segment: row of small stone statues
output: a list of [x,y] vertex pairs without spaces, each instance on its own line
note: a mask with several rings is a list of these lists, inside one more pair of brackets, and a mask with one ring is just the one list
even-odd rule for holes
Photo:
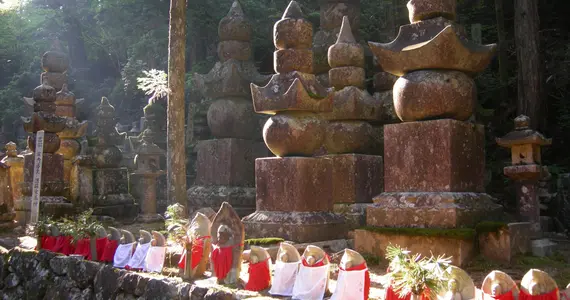
[[119,230],[113,227],[108,227],[109,235],[103,228],[98,231],[96,237],[90,237],[79,239],[74,241],[72,236],[61,235],[57,226],[50,225],[47,233],[39,237],[38,249],[42,249],[66,255],[74,256],[85,259],[107,263],[112,263],[114,267],[140,271],[155,272],[162,272],[166,255],[166,238],[159,232],[155,231],[149,232],[144,230],[140,230],[140,237],[137,242],[132,233],[126,230]]

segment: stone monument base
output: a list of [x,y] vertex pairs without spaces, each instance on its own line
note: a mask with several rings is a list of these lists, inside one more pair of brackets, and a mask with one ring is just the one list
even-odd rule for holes
[[130,219],[136,217],[139,212],[139,208],[138,205],[131,202],[130,204],[113,205],[107,206],[103,206],[93,207],[93,215],[102,216],[107,216],[112,217],[117,219],[124,218]]
[[400,192],[398,193],[382,193],[373,199],[374,203],[367,208],[366,219],[367,226],[386,227],[408,227],[431,228],[446,228],[469,227],[474,228],[479,222],[497,220],[502,217],[502,207],[492,201],[493,197],[484,193],[430,192]]
[[453,234],[453,230],[439,230],[440,236],[431,236],[424,234],[413,235],[413,233],[407,232],[398,233],[398,229],[394,228],[391,230],[389,229],[384,232],[380,228],[379,231],[359,229],[355,231],[355,235],[354,242],[355,250],[362,254],[373,255],[379,257],[385,257],[385,251],[387,246],[391,244],[407,249],[413,253],[417,253],[428,257],[432,255],[436,256],[443,255],[447,258],[451,256],[452,264],[460,267],[464,265],[476,255],[475,231]]
[[347,234],[347,229],[344,217],[333,213],[333,175],[333,160],[325,157],[276,157],[257,159],[255,164],[256,170],[256,212],[244,218],[243,222],[246,229],[247,238],[264,237],[278,237],[301,243],[345,238]]
[[189,214],[201,208],[209,207],[216,211],[218,211],[223,202],[227,202],[233,207],[237,214],[241,217],[247,216],[255,211],[255,188],[251,187],[221,186],[192,186],[187,192]]
[[366,203],[370,203],[372,198],[383,191],[383,161],[382,156],[355,154],[341,154],[337,155],[328,155],[322,157],[332,160],[332,177],[333,203],[337,204]]
[[346,238],[347,232],[347,228],[345,220],[342,216],[329,212],[286,212],[264,211],[257,211],[241,220],[244,224],[247,238],[279,237],[289,241],[300,243],[305,243]]
[[344,217],[347,227],[349,231],[355,229],[360,228],[366,225],[366,216],[367,208],[372,204],[368,203],[362,203],[346,204],[334,204],[334,213]]
[[149,223],[160,222],[164,221],[164,218],[159,214],[139,214],[136,218],[136,222]]
[[[68,201],[65,197],[61,196],[41,196],[40,201],[39,216],[50,216],[54,218],[57,218],[75,215],[77,212],[73,204]],[[24,196],[21,202],[18,203],[16,207],[16,212],[17,216],[16,220],[18,223],[25,224],[29,222],[31,215],[31,196]]]

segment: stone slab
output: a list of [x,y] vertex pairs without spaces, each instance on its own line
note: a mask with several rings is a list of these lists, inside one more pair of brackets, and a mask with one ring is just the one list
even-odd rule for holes
[[345,154],[341,155],[330,155],[325,157],[332,159],[333,168],[332,175],[333,203],[368,203],[372,202],[372,198],[382,192],[383,186],[383,162],[381,156],[354,154]]
[[187,194],[189,214],[196,210],[207,207],[211,208],[215,211],[218,211],[222,203],[226,202],[230,203],[238,215],[241,217],[247,216],[255,211],[255,188],[251,187],[221,186],[200,186],[196,185],[189,188]]
[[500,205],[494,203],[490,195],[482,193],[382,193],[374,198],[374,204],[367,208],[367,226],[390,227],[448,228],[465,227],[474,227],[478,222],[498,220],[501,216],[502,210]]
[[332,178],[333,166],[333,162],[330,158],[294,157],[275,157],[271,158],[263,158],[257,159],[255,163],[256,189],[256,207],[258,211],[316,212],[331,212],[333,208],[333,182]]
[[476,252],[475,241],[440,237],[418,236],[387,234],[358,229],[355,233],[354,243],[356,251],[364,255],[366,254],[384,258],[386,247],[391,244],[407,249],[413,253],[417,253],[428,257],[432,255],[436,256],[440,255],[451,256],[452,264],[460,267],[465,265],[471,259],[475,256]]
[[524,222],[519,223],[509,223],[505,229],[494,232],[483,233],[478,235],[479,250],[482,255],[488,259],[499,262],[509,264],[517,254],[524,254],[530,252],[531,247],[530,240],[530,223]]
[[551,256],[555,254],[557,244],[553,242],[548,239],[539,239],[531,241],[531,246],[532,254],[533,256],[542,257]]
[[484,126],[450,119],[414,122],[386,125],[384,131],[385,192],[484,192],[485,143]]
[[[95,195],[104,196],[114,194],[128,194],[128,168],[119,168],[97,169],[93,168],[93,189]],[[97,196],[94,200],[94,205],[99,205],[97,202]]]
[[133,218],[137,216],[139,212],[139,206],[136,204],[125,204],[123,205],[104,206],[94,207],[93,210],[93,215],[102,216],[107,216],[115,218]]
[[196,185],[201,185],[205,186],[210,185],[247,186],[253,187],[255,183],[254,170],[254,162],[256,158],[270,156],[270,153],[264,143],[241,139],[229,138],[223,139],[201,141],[197,147],[197,170]]
[[366,215],[367,207],[371,205],[367,203],[360,203],[348,204],[342,203],[344,204],[334,204],[333,212],[344,217],[347,226],[349,230],[352,230],[366,226]]
[[288,212],[258,211],[242,219],[244,224],[247,238],[255,238],[276,237],[299,243],[305,243],[346,238],[347,228],[343,217],[333,213],[327,212]]
[[[63,164],[64,160],[62,154],[52,153],[43,153],[42,164],[41,196],[50,196],[61,195],[64,190],[64,173]],[[31,187],[33,179],[33,173],[35,161],[34,160],[34,153],[24,155],[24,183],[22,186],[22,192],[26,195],[31,195],[32,191]]]

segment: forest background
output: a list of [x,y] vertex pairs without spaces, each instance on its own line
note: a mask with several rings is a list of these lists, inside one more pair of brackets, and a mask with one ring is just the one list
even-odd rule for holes
[[[78,98],[85,98],[85,103],[79,111],[79,120],[92,119],[90,114],[103,96],[107,96],[116,108],[123,124],[128,124],[139,119],[149,98],[137,88],[137,79],[144,70],[157,69],[166,71],[168,55],[168,24],[169,0],[0,0],[0,125],[7,141],[13,139],[19,119],[24,113],[23,96],[30,97],[33,89],[39,84],[41,55],[57,41],[67,50],[71,61],[70,88]],[[495,145],[495,139],[513,129],[513,117],[526,110],[521,107],[517,76],[521,71],[540,74],[540,84],[526,88],[539,89],[538,96],[523,100],[536,104],[529,114],[537,121],[536,127],[545,135],[553,138],[553,145],[543,151],[543,161],[549,168],[554,177],[570,170],[570,157],[567,150],[570,144],[570,103],[566,98],[570,85],[570,6],[564,1],[508,0],[458,0],[458,20],[470,33],[474,23],[481,25],[481,42],[485,44],[501,41],[499,53],[488,69],[477,77],[479,105],[475,119],[486,126],[487,152],[487,191],[502,201],[508,209],[515,206],[512,185],[502,174],[503,167],[509,163],[511,154]],[[187,0],[186,101],[192,116],[204,115],[209,103],[192,90],[191,79],[194,72],[207,73],[216,61],[217,28],[219,20],[226,14],[233,0]],[[288,0],[240,0],[245,12],[253,26],[254,59],[261,73],[273,74],[272,60],[274,47],[271,38],[273,24],[279,19],[287,4]],[[409,23],[404,0],[361,0],[360,40],[365,41],[388,42],[395,37],[399,26]],[[517,39],[532,37],[533,33],[539,40],[538,65],[521,67],[527,61],[517,62]],[[538,19],[531,20],[538,32],[516,32],[515,28],[523,28],[515,14],[524,15],[532,1],[538,2]],[[319,27],[319,3],[315,0],[300,0],[303,10],[317,31]],[[188,145],[189,154],[196,140],[208,138],[207,126],[199,126],[200,118],[194,118]],[[369,78],[376,70],[371,64],[367,69]]]

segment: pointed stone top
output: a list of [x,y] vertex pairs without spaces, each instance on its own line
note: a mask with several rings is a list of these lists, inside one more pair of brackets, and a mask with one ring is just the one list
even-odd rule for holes
[[232,4],[232,5],[226,17],[232,17],[230,18],[241,17],[245,17],[245,15],[241,6],[241,5],[238,0],[235,0]]
[[343,19],[339,35],[337,40],[336,43],[350,43],[348,44],[356,43],[356,41],[352,32],[351,26],[349,20],[347,16],[344,16]]
[[117,228],[109,226],[108,229],[109,230],[108,239],[118,241],[121,239],[121,234]]
[[65,82],[62,86],[62,87],[60,91],[61,93],[65,93],[69,92],[68,86]]
[[300,19],[304,18],[304,15],[300,6],[296,1],[291,1],[285,11],[282,17],[282,19],[292,18],[293,19]]
[[153,246],[162,247],[166,246],[166,240],[164,236],[164,235],[159,232],[155,231],[152,231],[152,236],[153,238],[151,242],[152,243],[151,245]]
[[[247,42],[251,41],[251,32],[252,30],[251,25],[247,19],[239,2],[237,0],[233,2],[233,3],[229,11],[225,17],[220,20],[218,28],[218,34],[221,42],[226,41],[233,40],[238,41]],[[228,51],[231,52],[236,52],[234,51]]]
[[73,93],[68,90],[68,88],[67,84],[63,84],[62,89],[58,92],[56,94],[56,105],[67,105],[71,106],[76,104],[75,97]]
[[151,233],[145,230],[140,230],[139,233],[140,237],[139,242],[141,244],[146,244],[152,241],[152,237]]
[[101,103],[97,108],[97,114],[99,117],[108,118],[114,117],[115,109],[110,103],[108,99],[106,97],[102,97]]

